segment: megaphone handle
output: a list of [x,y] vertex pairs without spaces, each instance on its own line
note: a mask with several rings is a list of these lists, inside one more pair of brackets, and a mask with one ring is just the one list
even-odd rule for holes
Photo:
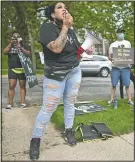
[[80,61],[81,55],[85,50],[80,46],[77,50],[78,61],[79,59]]

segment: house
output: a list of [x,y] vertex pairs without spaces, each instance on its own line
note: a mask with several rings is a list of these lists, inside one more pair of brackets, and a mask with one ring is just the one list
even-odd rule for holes
[[95,44],[93,48],[94,48],[93,53],[96,54],[107,56],[108,56],[109,48],[109,41],[106,39],[102,39],[102,44]]
[[[93,43],[94,45],[89,48],[91,49],[87,49],[90,51],[94,54],[108,56],[109,46],[109,41],[106,39],[102,38],[101,34],[100,33],[96,33],[92,31],[85,30],[85,38],[87,38],[87,33],[90,33],[90,39],[94,40],[93,41]],[[79,38],[80,40],[80,42],[84,42],[85,41],[81,41],[83,40]]]
[[93,52],[93,54],[101,55],[108,56],[109,46],[109,41],[106,39],[102,38],[101,34],[99,33],[94,33],[93,31],[88,33],[92,34],[91,35],[91,37],[94,41],[95,39],[100,40],[96,42],[95,40],[95,44],[92,46]]

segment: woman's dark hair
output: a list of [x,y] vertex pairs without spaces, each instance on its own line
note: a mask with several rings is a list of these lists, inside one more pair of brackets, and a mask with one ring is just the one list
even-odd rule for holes
[[52,16],[50,15],[53,13],[54,13],[55,6],[56,4],[53,5],[49,6],[48,5],[45,9],[45,15],[49,20],[53,21],[54,20]]
[[[50,15],[55,12],[54,9],[55,11],[55,6],[58,5],[56,4],[61,2],[55,2],[51,5],[49,5],[45,7],[45,17],[52,21],[55,19]],[[62,3],[63,3],[63,2],[62,1]]]

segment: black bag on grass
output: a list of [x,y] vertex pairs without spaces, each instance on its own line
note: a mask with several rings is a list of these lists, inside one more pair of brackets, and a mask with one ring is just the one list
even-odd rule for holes
[[92,122],[91,125],[85,125],[82,123],[81,123],[76,127],[75,131],[76,131],[80,130],[81,136],[83,141],[85,142],[93,140],[97,140],[101,139],[104,140],[110,138],[108,137],[113,137],[113,134],[109,128],[103,123],[96,123]]
[[76,127],[75,131],[81,130],[80,131],[83,142],[87,142],[93,140],[104,139],[104,136],[103,138],[99,132],[98,134],[98,131],[91,125],[85,125],[82,123],[81,123]]
[[113,137],[113,133],[111,131],[106,125],[107,124],[101,123],[95,123],[93,122],[91,123],[93,128],[96,129],[97,132],[104,138],[106,138]]

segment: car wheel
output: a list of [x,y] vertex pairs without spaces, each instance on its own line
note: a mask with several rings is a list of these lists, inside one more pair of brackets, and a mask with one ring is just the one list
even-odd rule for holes
[[109,73],[109,72],[108,68],[102,68],[100,72],[100,76],[103,77],[108,77]]

